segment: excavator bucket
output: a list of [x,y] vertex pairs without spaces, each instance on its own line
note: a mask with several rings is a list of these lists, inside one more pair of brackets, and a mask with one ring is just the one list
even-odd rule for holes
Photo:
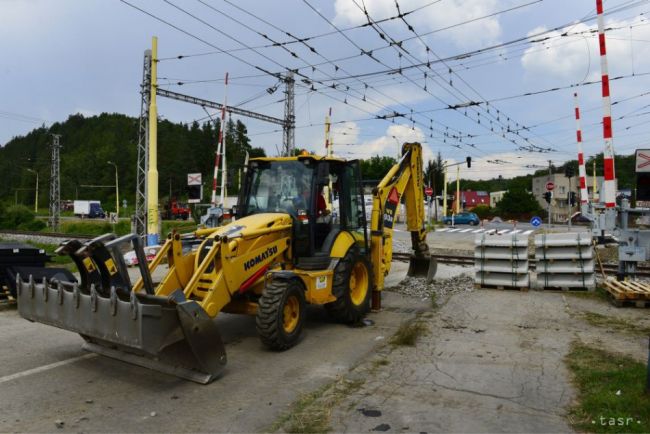
[[434,257],[428,256],[423,256],[411,255],[409,262],[409,266],[408,270],[407,275],[411,277],[422,277],[426,278],[427,283],[431,282],[434,278],[437,271],[437,262]]
[[[19,314],[24,318],[79,333],[85,341],[84,349],[124,361],[204,384],[211,382],[221,374],[226,364],[225,349],[217,326],[197,302],[185,299],[181,289],[165,297],[155,295],[140,239],[132,234],[117,239],[113,236],[103,236],[82,244],[75,242],[66,242],[62,246],[80,268],[81,284],[54,280],[37,282],[32,277],[27,283],[17,277]],[[145,292],[132,292],[127,270],[121,254],[121,247],[127,242],[131,243],[139,259],[139,266],[143,279]]]

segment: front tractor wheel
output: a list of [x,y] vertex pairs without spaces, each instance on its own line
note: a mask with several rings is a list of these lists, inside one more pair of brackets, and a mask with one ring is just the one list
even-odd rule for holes
[[293,346],[297,343],[302,331],[305,315],[305,298],[303,289],[301,284],[294,280],[276,279],[267,284],[260,298],[256,320],[257,331],[263,344],[274,350],[285,350]]
[[365,257],[357,253],[355,249],[351,249],[339,262],[334,271],[333,294],[339,294],[337,300],[331,303],[325,305],[331,315],[338,321],[349,324],[357,322],[361,320],[369,310],[370,306],[371,286],[372,278],[370,265]]

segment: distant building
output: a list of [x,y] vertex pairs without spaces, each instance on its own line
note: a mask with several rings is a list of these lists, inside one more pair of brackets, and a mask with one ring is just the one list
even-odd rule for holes
[[[461,210],[469,211],[479,205],[490,206],[490,197],[488,193],[484,191],[474,191],[468,190],[466,191],[461,191],[460,194],[461,198],[460,207]],[[458,195],[454,194],[454,201],[453,199],[451,210],[454,211],[456,210],[456,204],[457,196]]]
[[[546,191],[546,185],[549,181],[554,183],[553,197],[551,204],[553,222],[559,222],[566,221],[569,215],[579,211],[579,205],[580,200],[579,191],[579,178],[575,176],[569,179],[563,174],[557,173],[555,174],[538,176],[532,179],[532,193],[542,208],[546,210],[548,205],[544,198],[544,194]],[[603,180],[602,176],[596,176],[596,192],[594,197],[593,186],[594,176],[586,176],[589,201],[599,200],[599,191],[601,191]],[[576,192],[576,199],[579,204],[571,209],[568,205],[568,199],[570,191]]]
[[504,195],[507,191],[505,190],[503,191],[498,191],[489,193],[490,201],[489,200],[490,206],[491,208],[495,208],[498,203],[500,202]]

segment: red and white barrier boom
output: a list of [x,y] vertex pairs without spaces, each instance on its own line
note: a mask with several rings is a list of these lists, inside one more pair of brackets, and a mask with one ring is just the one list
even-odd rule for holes
[[585,164],[582,143],[582,135],[580,119],[580,113],[577,93],[574,93],[575,107],[576,130],[576,134],[578,153],[578,169],[580,192],[581,211],[584,213],[583,206],[588,203],[588,195]]
[[604,156],[604,167],[603,200],[606,208],[614,208],[616,204],[615,202],[616,190],[612,124],[610,90],[609,85],[608,66],[606,52],[606,45],[604,29],[603,6],[603,0],[596,0],[597,13],[598,35],[600,51],[600,59],[602,79],[602,85],[603,107],[604,111],[603,118],[603,135],[605,143]]

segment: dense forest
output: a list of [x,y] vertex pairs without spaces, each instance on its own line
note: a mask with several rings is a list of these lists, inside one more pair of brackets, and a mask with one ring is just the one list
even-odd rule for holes
[[[131,209],[135,194],[138,119],[124,115],[104,113],[98,116],[86,117],[79,114],[73,115],[63,122],[35,129],[24,136],[15,137],[0,149],[0,201],[10,204],[15,202],[32,206],[34,201],[35,175],[30,170],[39,172],[39,203],[41,208],[48,207],[52,134],[61,134],[61,200],[86,199],[100,199],[107,210],[114,210],[114,197],[115,168],[108,161],[117,164],[120,187],[120,199],[126,199]],[[161,120],[158,125],[159,150],[158,155],[159,187],[161,202],[170,197],[185,198],[187,173],[202,172],[204,183],[204,198],[209,197],[216,145],[217,129],[220,123],[217,118],[216,125],[210,122],[185,124]],[[226,123],[226,149],[228,157],[229,193],[237,193],[238,171],[242,167],[246,151],[252,156],[264,156],[264,149],[252,147],[245,124],[231,120]],[[490,191],[509,190],[530,190],[533,176],[546,175],[549,169],[541,169],[533,174],[506,179],[501,177],[477,181],[461,179],[461,189]],[[379,181],[395,162],[394,158],[375,156],[361,162],[363,179]],[[634,183],[634,155],[616,155],[616,165],[619,188],[631,188]],[[433,187],[438,195],[442,190],[442,157],[438,154],[434,160],[425,162],[425,182]],[[599,154],[585,162],[590,176],[595,157],[597,174],[602,175],[603,155]],[[551,169],[555,173],[564,173],[567,165],[572,166],[577,175],[577,161],[573,160]]]
[[[120,201],[125,198],[129,205],[133,205],[135,194],[138,127],[138,119],[120,114],[104,114],[87,118],[78,114],[70,116],[66,121],[35,129],[26,135],[13,138],[0,151],[0,201],[33,205],[35,181],[36,177],[30,169],[39,172],[39,205],[42,209],[48,206],[52,134],[61,134],[60,144],[61,200],[84,199],[100,199],[108,210],[114,209],[115,191],[113,187],[115,183],[115,169],[108,161],[117,164],[120,186]],[[162,201],[170,195],[181,197],[186,196],[187,173],[202,172],[205,186],[204,198],[211,186],[217,131],[213,122],[185,124],[161,120],[158,124],[158,155],[159,189]],[[228,158],[229,181],[233,184],[229,192],[236,192],[238,170],[242,167],[246,150],[253,156],[264,156],[264,149],[252,147],[244,124],[240,121],[227,121],[225,139]],[[220,125],[217,119],[216,128]]]

